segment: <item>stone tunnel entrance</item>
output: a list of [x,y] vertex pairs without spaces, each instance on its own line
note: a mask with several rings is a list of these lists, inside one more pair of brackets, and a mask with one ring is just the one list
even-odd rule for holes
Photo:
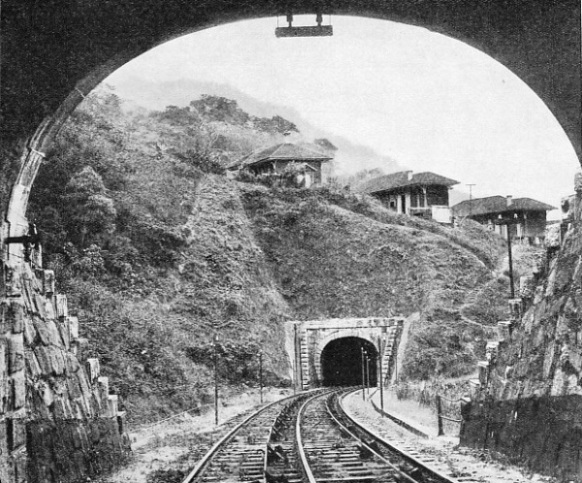
[[379,386],[381,382],[390,383],[396,363],[399,342],[404,321],[404,317],[395,317],[383,318],[364,318],[334,319],[289,322],[286,326],[287,351],[293,364],[293,378],[296,389],[303,390],[315,386],[362,385],[362,348],[368,355],[369,359],[367,364],[371,386]]
[[[326,345],[321,356],[322,377],[323,375],[322,385],[327,386],[351,386],[362,385],[362,379],[364,378],[369,382],[370,386],[376,386],[378,382],[377,377],[378,350],[369,341],[356,337],[346,337],[333,340]],[[364,361],[367,357],[367,363]]]

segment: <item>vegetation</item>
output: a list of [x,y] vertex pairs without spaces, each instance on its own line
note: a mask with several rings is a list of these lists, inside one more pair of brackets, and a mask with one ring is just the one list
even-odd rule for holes
[[232,101],[207,95],[183,108],[170,105],[164,112],[124,111],[122,102],[110,89],[102,88],[91,95],[67,122],[38,178],[31,196],[30,213],[42,233],[46,267],[55,269],[59,291],[67,293],[81,321],[81,335],[89,341],[81,350],[81,357],[99,357],[113,389],[122,396],[130,420],[148,421],[210,401],[215,337],[217,333],[221,385],[257,384],[259,345],[264,351],[265,376],[273,383],[285,382],[290,372],[284,349],[283,322],[287,320],[422,313],[421,322],[413,330],[405,371],[410,378],[467,373],[478,356],[484,331],[463,321],[464,316],[489,324],[496,317],[483,311],[466,294],[482,294],[481,300],[496,300],[496,290],[482,290],[492,282],[491,269],[497,262],[502,244],[496,237],[471,224],[454,229],[392,213],[370,198],[328,187],[310,190],[255,184],[232,181],[223,176],[226,165],[251,150],[283,139],[281,132],[297,128],[284,118],[260,119],[246,114]]

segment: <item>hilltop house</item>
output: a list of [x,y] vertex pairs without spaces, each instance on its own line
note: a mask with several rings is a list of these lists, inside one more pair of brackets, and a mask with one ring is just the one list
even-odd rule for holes
[[247,170],[256,176],[265,175],[281,174],[290,163],[298,163],[299,170],[298,181],[301,186],[308,187],[322,183],[322,164],[333,159],[333,153],[329,152],[324,152],[317,146],[305,143],[301,144],[289,143],[281,143],[262,150],[256,151],[227,166],[227,170],[233,171]]
[[451,223],[451,216],[449,205],[449,188],[459,182],[431,172],[425,172],[413,174],[412,171],[401,171],[369,180],[359,187],[358,191],[369,194],[379,199],[389,208],[399,213],[428,218],[444,223]]
[[[453,215],[457,217],[468,217],[484,225],[488,226],[490,230],[494,231],[507,238],[508,225],[513,240],[534,244],[543,243],[545,236],[547,211],[556,209],[552,206],[529,198],[520,198],[514,199],[510,196],[493,196],[484,198],[463,201],[452,207]],[[507,225],[506,221],[511,219],[511,223]]]

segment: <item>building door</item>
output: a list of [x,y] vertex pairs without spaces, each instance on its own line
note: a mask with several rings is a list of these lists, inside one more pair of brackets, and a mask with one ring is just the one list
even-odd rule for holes
[[404,215],[407,211],[406,201],[406,197],[405,195],[401,195],[401,213],[404,213]]

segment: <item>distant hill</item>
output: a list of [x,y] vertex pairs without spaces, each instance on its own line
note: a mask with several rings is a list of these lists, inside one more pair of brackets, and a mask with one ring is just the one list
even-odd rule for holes
[[281,105],[276,105],[256,99],[230,85],[182,79],[174,81],[154,82],[136,77],[115,77],[115,83],[111,84],[119,96],[125,100],[129,101],[129,106],[142,107],[152,110],[162,110],[169,105],[175,105],[179,107],[187,106],[191,101],[197,99],[206,94],[223,97],[236,100],[241,109],[255,116],[270,118],[274,116],[280,116],[295,124],[306,140],[311,141],[317,138],[325,138],[338,148],[336,155],[335,168],[338,174],[348,174],[364,169],[371,169],[380,167],[386,173],[406,169],[393,158],[376,153],[372,148],[356,144],[342,137],[315,126],[306,121],[299,112],[292,108]]

